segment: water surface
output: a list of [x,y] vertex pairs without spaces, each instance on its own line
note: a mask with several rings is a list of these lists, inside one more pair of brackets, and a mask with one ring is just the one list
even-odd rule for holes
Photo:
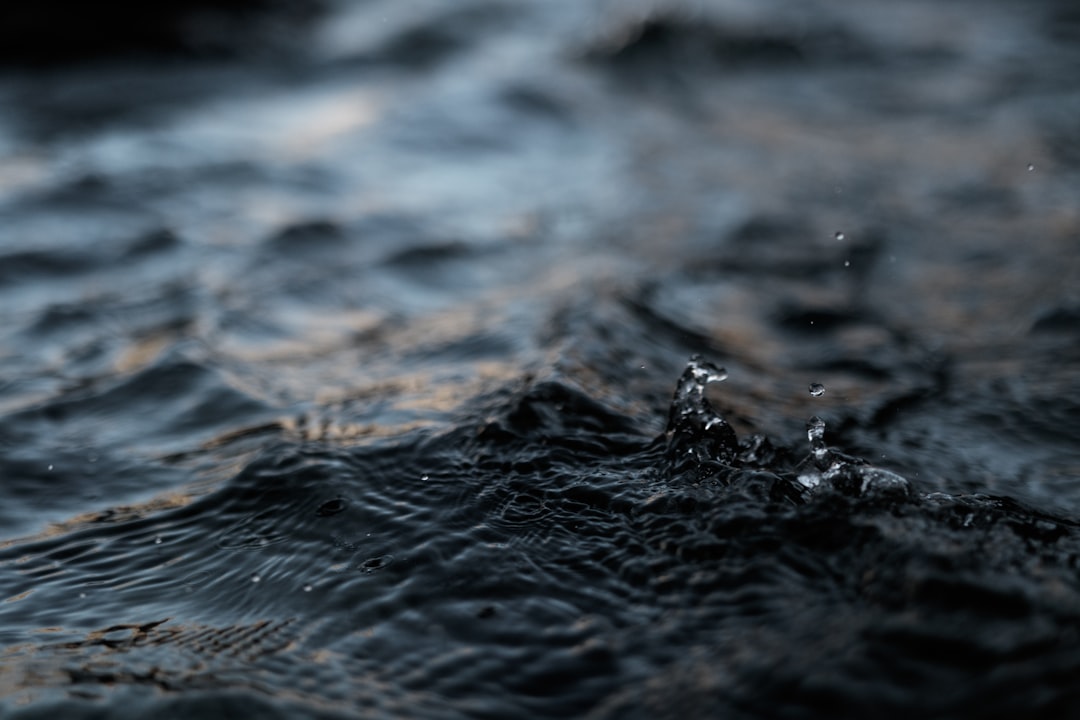
[[331,3],[283,42],[262,41],[292,21],[270,9],[230,55],[177,52],[175,37],[152,46],[69,47],[44,61],[9,51],[0,80],[0,697],[10,716],[597,717],[1069,716],[1078,710],[1080,457],[1080,273],[1078,19],[1068,2],[816,2],[799,4],[747,2],[619,4],[599,2]]

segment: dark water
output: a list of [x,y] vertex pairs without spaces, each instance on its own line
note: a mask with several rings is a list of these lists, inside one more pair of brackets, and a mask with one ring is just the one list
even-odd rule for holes
[[10,717],[591,717],[595,718],[1074,717],[1080,712],[1080,153],[1080,16],[1070,2],[572,2],[352,3],[256,8],[258,23],[178,12],[83,42],[42,20],[51,1],[7,29],[0,100],[0,709]]

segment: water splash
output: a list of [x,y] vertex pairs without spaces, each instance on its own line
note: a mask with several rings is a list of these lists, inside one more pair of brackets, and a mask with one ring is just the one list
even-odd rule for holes
[[811,449],[811,458],[816,471],[800,473],[795,479],[802,488],[810,491],[827,488],[855,497],[880,496],[909,497],[912,491],[909,481],[896,473],[867,464],[860,459],[844,455],[830,448],[825,441],[826,422],[819,417],[813,416],[807,422],[807,434]]
[[831,465],[830,452],[824,440],[824,435],[826,424],[819,416],[812,416],[807,422],[807,433],[811,448],[815,464],[820,470],[827,470]]
[[704,413],[718,416],[705,397],[705,387],[712,382],[720,382],[727,379],[727,371],[704,359],[699,355],[693,355],[678,382],[672,402],[669,418],[668,431],[673,431],[680,420],[697,417]]
[[[705,397],[705,389],[709,383],[727,380],[727,371],[697,355],[693,355],[679,380],[672,401],[666,433],[668,457],[671,471],[679,474],[688,473],[696,479],[725,477],[745,463],[752,463],[758,452],[751,437],[742,448],[732,427]],[[803,469],[790,478],[797,495],[805,496],[807,491],[830,490],[854,497],[880,496],[910,497],[912,491],[909,481],[896,473],[870,465],[860,458],[849,456],[829,447],[825,438],[826,422],[818,416],[813,416],[806,422],[807,436],[811,451],[809,468],[802,462]],[[820,383],[809,384],[809,393],[816,398],[823,395],[826,388]]]
[[690,408],[686,407],[688,402],[699,404],[704,400],[704,390],[707,384],[714,382],[721,382],[726,380],[728,376],[725,370],[695,354],[690,359],[686,368],[681,376],[676,389],[675,402],[680,405],[683,410],[696,410],[697,406]]
[[717,461],[729,462],[738,450],[738,441],[733,429],[705,397],[705,388],[709,383],[725,381],[728,376],[726,370],[706,360],[699,355],[693,355],[678,382],[671,406],[666,434],[668,439],[668,455],[674,459],[690,459],[700,462]]

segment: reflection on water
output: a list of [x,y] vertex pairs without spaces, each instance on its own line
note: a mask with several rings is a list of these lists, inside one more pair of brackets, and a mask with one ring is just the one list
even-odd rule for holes
[[[1051,714],[1075,711],[1077,557],[1080,281],[1075,14],[1065,2],[808,2],[651,2],[322,3],[249,2],[172,25],[135,14],[98,43],[76,42],[41,20],[46,8],[81,17],[77,4],[49,0],[17,21],[36,42],[0,45],[0,541],[0,704],[35,714],[501,717],[760,717]],[[3,10],[0,40],[14,38],[15,11]],[[231,42],[191,45],[226,29]]]

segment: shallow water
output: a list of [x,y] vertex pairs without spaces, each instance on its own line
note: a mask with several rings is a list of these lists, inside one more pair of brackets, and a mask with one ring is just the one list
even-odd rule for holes
[[10,716],[134,716],[665,717],[1070,716],[1079,709],[1080,523],[1080,263],[1079,19],[1067,2],[817,3],[620,4],[597,2],[344,3],[328,6],[301,42],[227,59],[119,55],[31,68],[9,63],[0,75],[0,654],[0,703]]

